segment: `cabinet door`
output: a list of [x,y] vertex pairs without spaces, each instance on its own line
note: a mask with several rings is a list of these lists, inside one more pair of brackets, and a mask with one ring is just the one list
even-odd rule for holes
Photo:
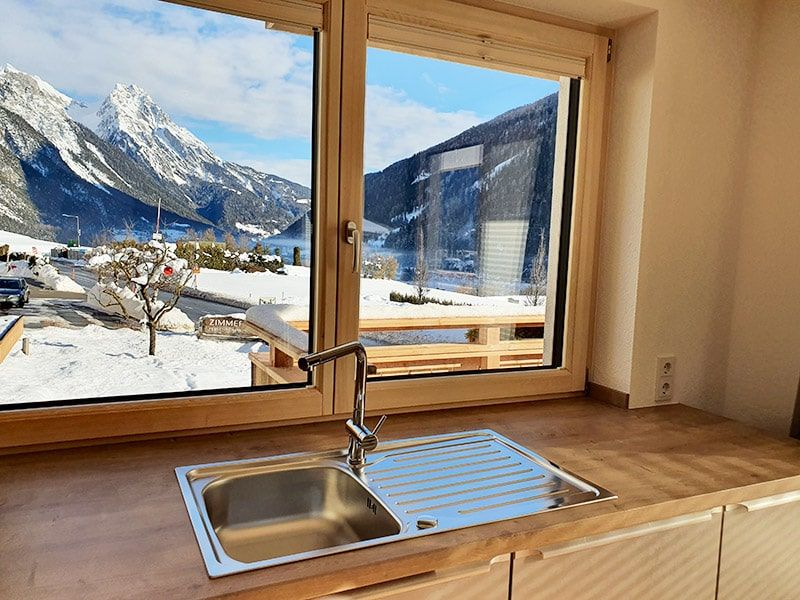
[[749,600],[753,599],[786,600],[795,600],[800,597],[800,491],[725,507],[720,563],[719,600]]
[[487,562],[450,569],[427,572],[420,575],[404,578],[336,594],[325,596],[325,600],[451,600],[508,600],[510,569],[510,555],[504,555]]
[[621,599],[652,600],[714,600],[715,596],[721,521],[721,508],[706,512],[656,522],[516,554],[513,561],[512,578],[512,600],[598,600]]

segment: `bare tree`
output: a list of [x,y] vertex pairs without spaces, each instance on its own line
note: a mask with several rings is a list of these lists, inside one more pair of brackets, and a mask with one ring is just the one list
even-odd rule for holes
[[545,244],[545,234],[544,229],[540,229],[539,244],[535,255],[531,264],[530,283],[527,296],[526,303],[533,306],[538,306],[539,300],[545,294],[547,282],[547,250]]
[[216,242],[216,236],[213,230],[214,229],[209,228],[203,233],[202,238],[202,240],[206,242],[210,242],[212,243]]
[[105,229],[98,232],[92,239],[92,245],[95,247],[100,246],[109,245],[113,243],[113,237],[110,231]]
[[[99,262],[97,268],[102,291],[95,299],[104,307],[117,308],[122,315],[133,320],[142,320],[147,325],[149,336],[149,355],[155,355],[157,338],[156,331],[163,316],[175,307],[192,275],[186,260],[176,257],[175,245],[152,241],[142,246],[122,247],[102,247],[96,253],[109,257],[103,262]],[[166,303],[158,299],[159,293],[162,289],[173,295]]]
[[238,247],[237,243],[233,235],[229,232],[224,235],[224,242],[227,249],[231,251],[237,251]]
[[125,233],[125,240],[130,241],[135,240],[135,228],[134,223],[130,220],[125,220],[123,225]]

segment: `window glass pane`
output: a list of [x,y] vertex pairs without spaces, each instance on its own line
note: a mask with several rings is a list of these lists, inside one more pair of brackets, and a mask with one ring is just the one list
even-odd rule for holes
[[379,49],[368,49],[365,143],[364,259],[362,269],[360,308],[360,334],[379,377],[552,366],[552,342],[561,199],[553,194],[556,170],[557,142],[565,127],[559,127],[559,97],[564,83]]
[[[307,377],[285,368],[295,354],[307,351],[311,311],[312,141],[316,42],[314,36],[267,29],[264,22],[152,0],[6,0],[0,24],[0,114],[0,335],[9,330],[15,316],[24,315],[24,335],[31,344],[27,356],[15,342],[8,357],[0,353],[0,405],[138,395],[148,396],[283,384],[307,385]],[[259,330],[245,324],[244,313],[254,304],[264,307],[256,320]],[[290,320],[296,327],[275,326]]]

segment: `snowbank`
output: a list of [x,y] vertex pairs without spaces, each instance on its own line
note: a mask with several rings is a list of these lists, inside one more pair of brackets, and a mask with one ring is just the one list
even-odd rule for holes
[[28,263],[25,261],[11,261],[7,263],[0,263],[0,275],[5,275],[15,277],[36,278],[30,269]]
[[85,289],[67,276],[59,273],[56,268],[48,264],[34,266],[32,270],[35,278],[46,286],[57,291],[83,293]]
[[[143,322],[145,321],[144,302],[127,288],[121,288],[113,284],[104,284],[96,283],[87,293],[87,304],[103,312],[128,317]],[[195,331],[195,324],[188,316],[179,309],[173,308],[164,314],[159,321],[158,330],[180,333],[191,333]],[[112,290],[119,299],[119,303],[108,291]],[[163,302],[159,302],[155,309],[159,309],[163,306]]]
[[0,403],[9,404],[22,401],[46,401],[103,396],[115,396],[243,387],[250,386],[250,365],[247,353],[251,351],[266,351],[264,344],[214,340],[199,340],[193,335],[158,333],[157,356],[148,356],[148,335],[126,328],[113,330],[94,325],[78,329],[51,327],[26,330],[25,335],[31,339],[31,354],[26,357],[18,346],[0,366],[0,378],[3,382]]
[[0,246],[8,244],[11,252],[21,252],[29,254],[33,254],[35,249],[40,254],[49,254],[52,248],[65,248],[65,244],[37,239],[24,235],[0,230]]
[[56,268],[50,264],[42,262],[32,267],[25,261],[12,261],[8,263],[0,263],[0,275],[10,275],[16,277],[24,277],[34,279],[49,288],[57,291],[83,293],[85,289],[67,276],[59,273]]

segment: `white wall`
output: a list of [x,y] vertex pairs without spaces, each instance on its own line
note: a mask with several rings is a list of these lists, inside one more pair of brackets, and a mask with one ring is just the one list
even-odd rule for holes
[[788,432],[800,375],[800,3],[796,0],[637,0],[638,7],[624,0],[513,0],[517,3],[612,28],[636,13],[658,13],[618,28],[605,198],[600,237],[597,304],[590,380],[629,393],[633,407],[654,405],[657,354],[677,355],[675,400],[783,433]]
[[651,115],[656,36],[658,24],[658,15],[654,13],[619,31],[615,39],[615,63],[616,83],[612,92],[613,112],[610,119],[605,199],[601,221],[597,292],[591,380],[619,391],[630,392],[637,283],[639,268],[643,207]]
[[763,6],[753,73],[751,102],[747,114],[749,121],[748,154],[743,180],[741,209],[739,217],[729,341],[722,413],[782,433],[788,432],[800,376],[800,4],[795,0],[767,0]]
[[[658,354],[675,354],[678,358],[675,400],[710,407],[723,395],[728,329],[725,316],[734,267],[730,258],[733,251],[738,211],[737,191],[743,157],[745,113],[749,95],[749,65],[756,42],[758,1],[720,2],[716,0],[648,0],[659,13],[618,30],[610,143],[601,237],[597,308],[591,380],[631,394],[631,406],[652,405],[655,397],[655,361]],[[651,99],[649,122],[641,122],[648,95]],[[634,109],[628,97],[637,92],[639,109]],[[653,64],[650,69],[629,67],[636,62]]]
[[676,400],[718,411],[724,388],[730,294],[734,268],[731,258],[735,244],[742,165],[745,155],[747,111],[750,89],[750,71],[758,20],[758,2],[704,0],[674,1],[664,1],[659,11],[652,115],[644,201],[630,391],[632,407],[652,405],[655,399],[657,354],[675,354],[678,362],[674,388]]

